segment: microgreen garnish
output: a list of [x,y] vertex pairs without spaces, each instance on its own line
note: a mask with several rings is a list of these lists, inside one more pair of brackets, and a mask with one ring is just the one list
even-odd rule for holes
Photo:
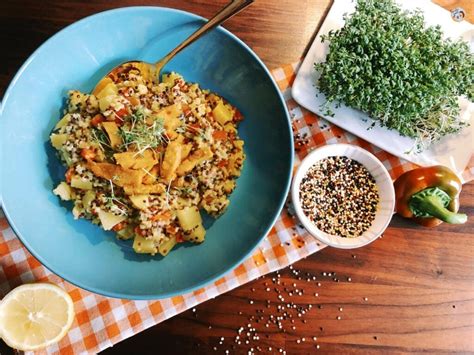
[[329,42],[329,51],[325,62],[315,64],[315,68],[321,73],[318,83],[319,90],[326,95],[326,103],[321,107],[331,113],[331,103],[343,103],[348,106],[363,111],[389,129],[395,129],[402,135],[416,139],[416,150],[421,151],[445,135],[458,132],[466,123],[458,119],[460,111],[457,96],[465,95],[472,101],[474,97],[474,55],[470,53],[468,45],[461,41],[444,40],[440,27],[424,27],[424,19],[421,11],[403,11],[391,0],[358,0],[355,14],[345,16],[345,26],[339,30],[331,31],[320,40]]
[[169,141],[164,126],[164,118],[155,118],[152,122],[148,122],[142,109],[137,109],[133,114],[128,117],[128,123],[120,128],[120,132],[123,140],[123,146],[126,150],[130,145],[134,145],[137,149],[138,153],[142,153],[147,149],[153,149]]
[[92,138],[98,145],[102,151],[106,151],[104,147],[109,148],[110,148],[111,150],[110,141],[107,135],[103,130],[95,128],[91,129]]

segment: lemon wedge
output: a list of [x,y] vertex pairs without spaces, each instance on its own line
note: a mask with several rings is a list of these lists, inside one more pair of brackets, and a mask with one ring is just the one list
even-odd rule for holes
[[62,289],[52,284],[44,283],[37,283],[33,284],[25,284],[14,289],[5,296],[0,304],[0,337],[11,347],[23,351],[28,351],[40,349],[48,346],[59,341],[68,331],[74,319],[74,311],[73,302],[70,296]]

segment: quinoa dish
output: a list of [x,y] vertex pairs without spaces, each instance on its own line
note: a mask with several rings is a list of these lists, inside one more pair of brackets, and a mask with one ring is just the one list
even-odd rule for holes
[[57,150],[60,160],[66,167],[65,179],[52,191],[62,199],[72,201],[74,218],[85,218],[107,230],[115,231],[118,239],[133,239],[133,250],[138,253],[167,255],[176,244],[187,241],[198,243],[204,242],[206,232],[202,223],[201,210],[214,217],[221,215],[229,204],[229,197],[236,185],[236,179],[241,173],[245,156],[243,149],[244,142],[239,138],[237,127],[242,118],[241,112],[221,97],[194,84],[188,83],[177,73],[165,74],[162,82],[158,84],[151,80],[152,75],[137,63],[130,63],[126,68],[110,73],[106,79],[101,81],[91,95],[74,90],[70,91],[65,114],[56,125],[50,137],[52,146]]

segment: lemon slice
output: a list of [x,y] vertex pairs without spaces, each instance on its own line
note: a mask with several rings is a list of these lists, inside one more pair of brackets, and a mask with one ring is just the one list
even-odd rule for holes
[[52,284],[44,283],[38,283],[34,284],[25,284],[14,289],[4,297],[0,304],[0,337],[11,347],[23,351],[35,350],[46,347],[57,342],[67,333],[74,319],[74,309],[71,297],[62,289]]

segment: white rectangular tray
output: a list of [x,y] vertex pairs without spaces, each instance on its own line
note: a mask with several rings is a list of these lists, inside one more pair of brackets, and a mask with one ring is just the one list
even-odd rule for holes
[[[458,173],[462,172],[468,163],[474,149],[474,104],[465,99],[460,99],[461,107],[461,115],[463,119],[470,122],[470,126],[466,127],[459,134],[447,136],[435,144],[431,148],[420,153],[408,153],[414,145],[414,139],[400,136],[397,131],[392,130],[382,127],[377,123],[371,130],[367,129],[374,123],[365,113],[345,106],[333,110],[335,114],[333,118],[324,114],[320,107],[325,101],[325,97],[316,86],[318,75],[314,68],[314,63],[324,61],[328,51],[328,42],[321,43],[320,37],[332,30],[338,29],[344,26],[343,14],[353,12],[356,4],[350,0],[335,0],[300,68],[292,88],[292,96],[300,105],[342,128],[354,134],[392,154],[423,166],[441,164],[449,167]],[[457,38],[461,37],[470,43],[472,52],[474,45],[474,26],[465,21],[456,22],[451,19],[450,12],[436,5],[428,0],[421,0],[415,1],[404,0],[396,2],[404,9],[411,9],[420,8],[424,13],[426,25],[440,25],[446,37]]]

